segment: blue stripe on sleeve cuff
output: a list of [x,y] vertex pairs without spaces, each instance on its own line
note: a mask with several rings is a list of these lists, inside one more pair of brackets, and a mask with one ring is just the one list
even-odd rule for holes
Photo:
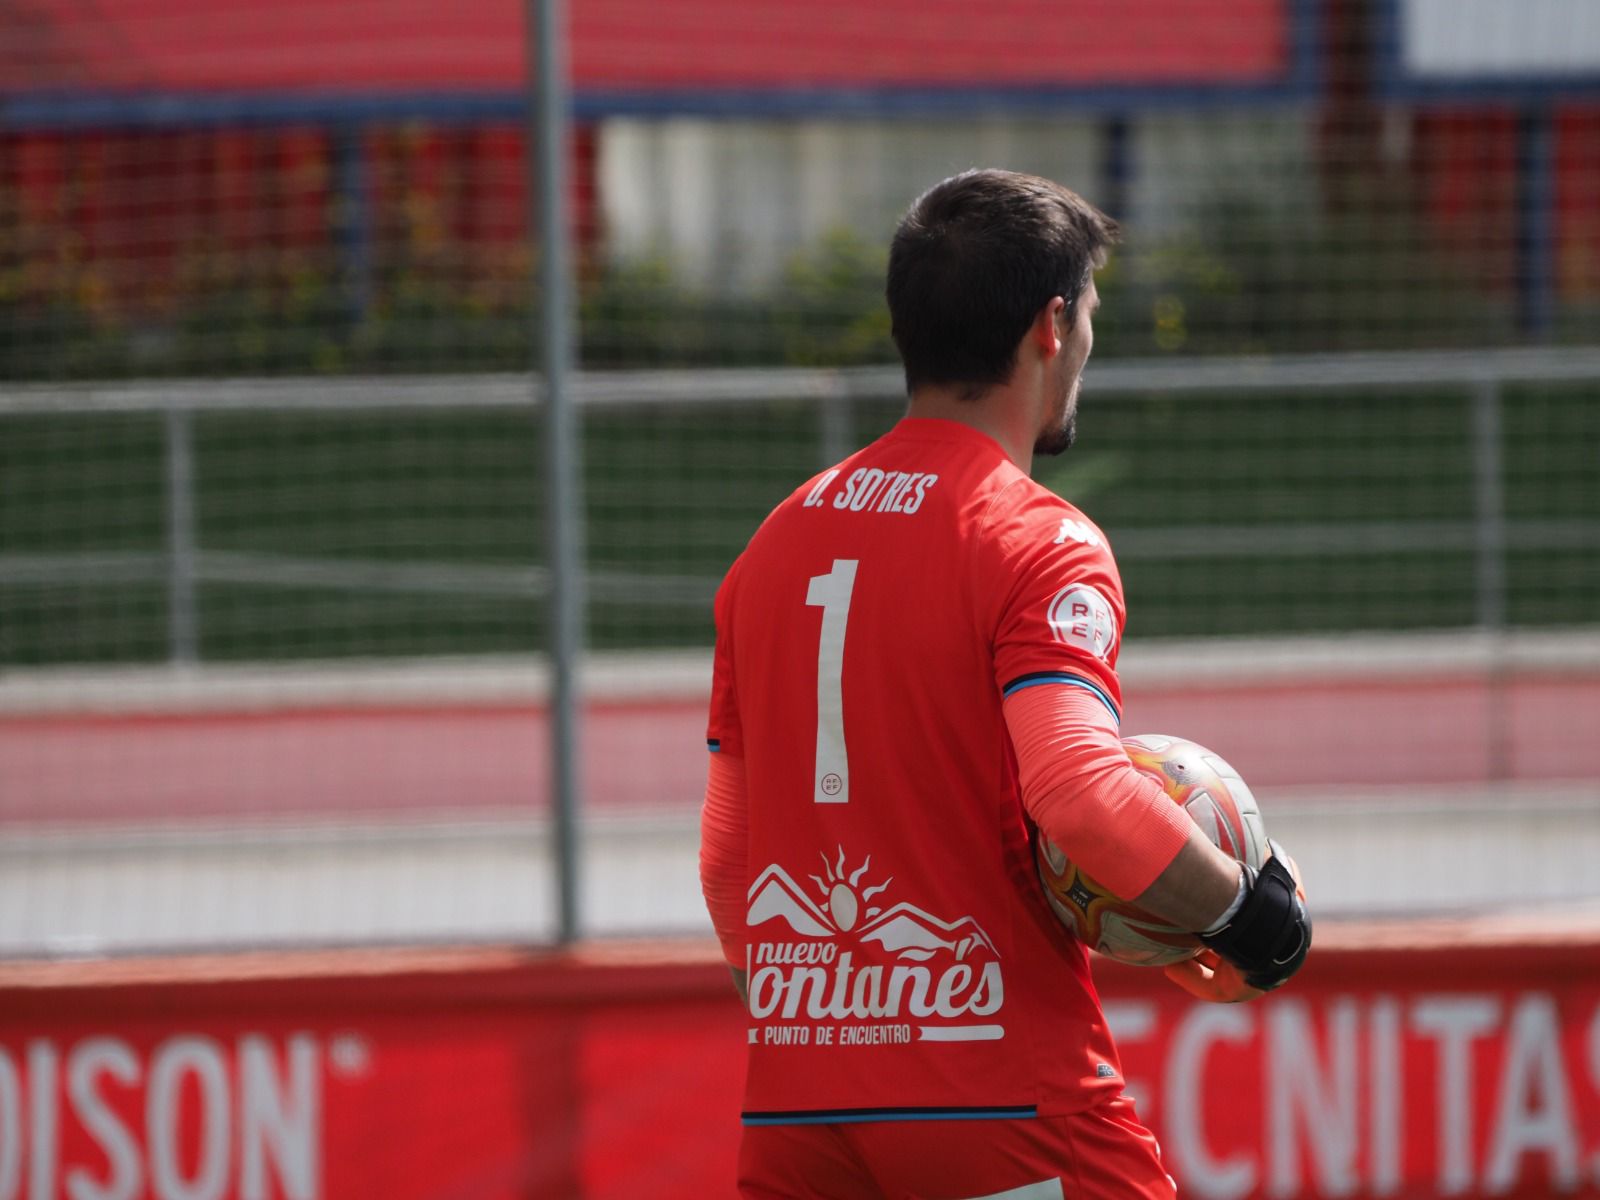
[[1021,1106],[967,1107],[872,1108],[762,1112],[745,1112],[741,1114],[741,1123],[748,1126],[852,1123],[919,1120],[1031,1119],[1038,1116],[1036,1105]]
[[1038,672],[1020,676],[1004,686],[1002,696],[1008,696],[1023,689],[1040,685],[1055,684],[1077,687],[1093,694],[1105,705],[1119,724],[1121,720],[1119,711],[1106,692],[1093,682],[1080,676],[1063,672]]

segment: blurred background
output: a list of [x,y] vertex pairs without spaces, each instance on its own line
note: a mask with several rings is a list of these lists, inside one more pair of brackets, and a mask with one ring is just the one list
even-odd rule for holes
[[[704,930],[689,857],[699,795],[710,595],[761,515],[811,473],[887,428],[904,406],[881,294],[885,247],[899,213],[930,183],[968,165],[1002,165],[1063,179],[1125,222],[1128,239],[1107,270],[1080,448],[1039,475],[1108,528],[1127,577],[1129,731],[1184,732],[1232,758],[1313,868],[1327,909],[1479,908],[1592,895],[1600,838],[1591,737],[1600,727],[1600,21],[1586,5],[1395,2],[1001,5],[980,20],[955,7],[588,3],[571,6],[566,210],[577,424],[572,522],[581,530],[586,701],[577,745],[582,933]],[[413,0],[273,8],[28,1],[0,16],[0,821],[7,832],[0,948],[14,953],[355,940],[550,938],[558,928],[549,876],[547,446],[532,396],[539,369],[539,176],[530,166],[526,14],[512,3],[446,15]],[[1353,804],[1383,807],[1397,833],[1419,812],[1404,891],[1337,834]],[[1481,836],[1505,864],[1490,895],[1444,839]],[[1533,831],[1579,831],[1553,866]]]
[[[1106,270],[1077,449],[1037,473],[1107,529],[1126,578],[1125,730],[1195,738],[1232,760],[1305,870],[1322,919],[1389,919],[1446,942],[1508,916],[1562,929],[1600,917],[1600,82],[1600,9],[1586,0],[1000,0],[983,6],[910,0],[571,0],[570,5],[193,0],[0,1],[0,955],[16,963],[329,947],[351,965],[370,947],[691,944],[709,935],[694,872],[715,585],[764,513],[817,470],[890,427],[905,403],[881,294],[887,244],[898,216],[923,188],[963,167],[1002,166],[1061,179],[1124,222],[1126,239]],[[1574,1157],[1508,1142],[1498,1187],[1524,1166],[1556,1192],[1600,1186],[1600,1139],[1574,1115]],[[1560,1008],[1563,1045],[1586,1060],[1568,1107],[1592,1115],[1600,1086],[1600,1019]],[[1294,1194],[1301,1177],[1265,1169],[1202,1195]],[[413,1193],[363,1177],[343,1194],[495,1195],[504,1181]],[[239,1195],[329,1195],[285,1167]],[[20,1049],[0,1062],[0,1115],[19,1111]],[[532,46],[566,65],[541,104]],[[23,1158],[0,1148],[0,1198],[15,1195]],[[1459,1165],[1436,1172],[1446,1193],[1479,1179]],[[538,169],[536,146],[561,148],[558,173]],[[697,1194],[661,1181],[614,1194]],[[1336,1172],[1306,1188],[1349,1195]]]

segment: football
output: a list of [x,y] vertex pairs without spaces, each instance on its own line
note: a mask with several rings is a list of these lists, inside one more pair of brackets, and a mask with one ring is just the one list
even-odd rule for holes
[[[1259,868],[1270,854],[1259,807],[1246,783],[1228,762],[1210,750],[1189,740],[1163,735],[1143,735],[1122,739],[1134,767],[1157,782],[1173,803],[1182,806],[1217,846],[1237,859]],[[1065,853],[1041,835],[1037,838],[1036,863],[1049,903],[1060,920],[1090,947],[1111,958],[1134,965],[1160,966],[1192,958],[1202,947],[1195,934],[1177,928],[1115,896],[1079,870]]]

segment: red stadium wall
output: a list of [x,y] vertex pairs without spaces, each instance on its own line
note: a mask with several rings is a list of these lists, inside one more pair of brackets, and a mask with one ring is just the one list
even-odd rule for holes
[[[9,299],[39,306],[73,302],[98,319],[168,317],[200,309],[215,296],[243,286],[284,294],[338,270],[339,205],[334,135],[315,125],[76,132],[0,131],[0,264],[13,266]],[[360,149],[369,171],[367,200],[374,262],[416,284],[475,289],[500,302],[525,300],[527,185],[523,130],[504,121],[463,126],[374,124],[360,132]],[[592,254],[598,235],[594,128],[580,125],[573,131],[571,200],[574,238],[580,255]]]
[[[1517,267],[1517,167],[1525,148],[1520,143],[1515,110],[1461,109],[1420,112],[1415,119],[1411,168],[1429,231],[1474,281],[1490,292],[1509,293],[1515,286]],[[1557,289],[1563,300],[1585,300],[1600,294],[1600,170],[1600,110],[1591,105],[1569,104],[1556,107],[1553,118],[1554,164],[1553,258]]]
[[[663,90],[704,87],[772,87],[1226,83],[1276,81],[1290,66],[1290,4],[1283,0],[1211,0],[1203,6],[1169,0],[1079,0],[1069,11],[1021,0],[990,0],[979,23],[964,0],[809,0],[678,0],[666,6],[632,0],[585,0],[570,12],[571,75],[578,89]],[[349,92],[521,89],[527,45],[525,9],[513,0],[444,7],[426,0],[383,0],[359,6],[288,0],[265,6],[233,0],[99,0],[88,17],[76,0],[15,0],[6,14],[0,50],[0,93],[82,90]]]
[[[616,948],[575,955],[526,956],[510,952],[366,953],[140,964],[11,966],[0,972],[0,1200],[45,1200],[59,1196],[286,1198],[710,1197],[731,1194],[743,1025],[721,965],[696,948],[672,957]],[[1378,941],[1373,930],[1333,929],[1293,988],[1254,1006],[1193,1004],[1156,974],[1103,965],[1098,975],[1131,1083],[1188,1196],[1600,1196],[1600,936],[1537,946],[1480,938],[1423,948],[1449,931],[1410,929],[1411,944]]]

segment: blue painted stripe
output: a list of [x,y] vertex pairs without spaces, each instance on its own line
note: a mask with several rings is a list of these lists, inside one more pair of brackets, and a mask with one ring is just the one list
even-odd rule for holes
[[[1281,106],[1310,99],[1310,89],[1292,74],[1288,78],[1246,82],[1125,85],[928,87],[861,86],[651,90],[581,90],[572,95],[572,118],[583,123],[618,116],[646,117],[691,116],[711,119],[816,117],[829,119],[956,117],[999,111],[1026,115],[1068,113],[1094,114]],[[516,120],[526,115],[526,97],[519,91],[379,91],[357,94],[307,92],[26,92],[0,96],[0,128],[53,130],[195,127],[299,122],[327,124],[421,120],[450,124]]]
[[72,130],[270,125],[302,122],[332,125],[414,119],[451,124],[515,120],[526,113],[526,99],[511,91],[398,92],[332,93],[312,91],[243,92],[125,91],[24,92],[0,97],[0,127]]
[[1068,673],[1058,672],[1040,672],[1021,676],[1007,684],[1003,689],[1003,696],[1009,696],[1018,691],[1031,687],[1049,684],[1060,684],[1076,687],[1090,692],[1103,702],[1119,725],[1121,718],[1118,709],[1105,691],[1088,679]]
[[827,1110],[784,1112],[751,1112],[741,1114],[741,1124],[753,1126],[851,1123],[921,1120],[969,1120],[1032,1119],[1038,1116],[1035,1106],[1009,1106],[972,1108],[913,1108],[899,1109],[883,1108]]

